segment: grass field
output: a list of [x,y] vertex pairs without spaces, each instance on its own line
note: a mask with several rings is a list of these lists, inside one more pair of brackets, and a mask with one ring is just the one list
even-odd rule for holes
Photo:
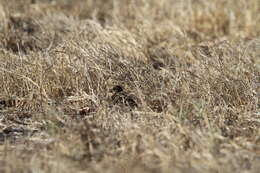
[[101,172],[114,173],[220,173],[258,173],[260,168],[260,0],[254,0],[137,0],[0,0],[0,173],[70,173],[86,172],[97,173]]

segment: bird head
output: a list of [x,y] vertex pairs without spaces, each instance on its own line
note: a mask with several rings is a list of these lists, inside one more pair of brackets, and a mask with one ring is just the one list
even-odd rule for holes
[[123,91],[123,87],[119,85],[117,85],[115,86],[110,90],[116,93],[121,92]]

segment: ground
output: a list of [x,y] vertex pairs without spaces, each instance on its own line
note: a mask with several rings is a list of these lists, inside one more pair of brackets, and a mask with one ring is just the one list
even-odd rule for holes
[[149,172],[160,173],[175,172],[179,173],[246,172],[259,173],[260,165],[260,51],[260,0],[247,1],[225,0],[184,0],[180,1],[168,0],[94,0],[81,1],[77,0],[0,0],[0,172],[12,173],[27,172],[69,173],[74,172],[109,172],[113,173],[130,172],[142,173]]

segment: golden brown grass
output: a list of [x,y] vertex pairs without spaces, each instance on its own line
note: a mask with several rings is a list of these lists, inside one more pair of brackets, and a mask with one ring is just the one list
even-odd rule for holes
[[[260,0],[243,1],[229,0],[185,0],[181,1],[167,0],[111,0],[63,1],[0,0],[0,172],[60,172],[64,173],[79,172],[138,172],[163,172],[258,172],[260,168],[260,113],[259,109],[260,77]],[[116,85],[122,86],[126,92],[133,97],[138,106],[133,109],[113,101],[111,90]]]

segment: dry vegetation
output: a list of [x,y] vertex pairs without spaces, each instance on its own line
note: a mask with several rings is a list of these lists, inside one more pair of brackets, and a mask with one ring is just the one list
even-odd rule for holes
[[130,172],[143,173],[147,172],[162,173],[172,172],[187,173],[260,172],[260,113],[259,109],[260,83],[260,0],[254,0],[178,0],[85,0],[0,0],[0,172],[13,173],[60,172],[64,173],[79,172],[104,172],[115,173]]

